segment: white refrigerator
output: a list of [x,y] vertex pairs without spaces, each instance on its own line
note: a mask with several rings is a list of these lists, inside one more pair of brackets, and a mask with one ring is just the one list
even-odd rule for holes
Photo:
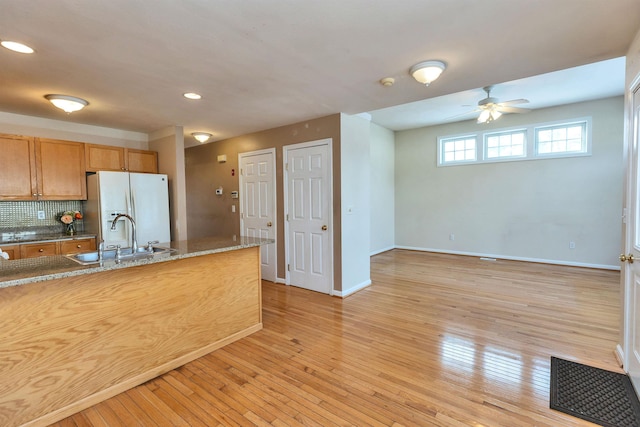
[[87,201],[85,205],[84,219],[85,231],[98,234],[98,242],[103,239],[105,247],[119,245],[123,247],[132,247],[132,227],[128,219],[121,217],[116,223],[115,229],[111,230],[111,225],[115,217],[119,214],[129,214],[135,221],[138,247],[142,247],[153,240],[162,243],[170,243],[170,225],[167,175],[120,172],[100,171],[87,177]]

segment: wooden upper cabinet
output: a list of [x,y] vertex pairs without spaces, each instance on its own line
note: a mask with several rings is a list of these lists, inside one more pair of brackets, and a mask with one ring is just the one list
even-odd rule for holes
[[125,171],[125,160],[124,149],[121,147],[109,146],[90,144],[85,144],[85,154],[86,170],[87,172],[108,171]]
[[37,185],[35,151],[35,145],[34,138],[30,137],[14,135],[0,135],[0,200],[32,200],[37,199],[38,192]]
[[38,189],[38,200],[86,200],[87,196],[86,184],[84,143],[36,138],[35,143]]
[[126,149],[125,153],[127,166],[127,170],[130,172],[151,173],[158,173],[158,169],[157,152],[153,151]]
[[158,173],[157,158],[157,152],[144,150],[129,149],[120,147],[89,144],[85,144],[86,172],[109,171],[124,171],[146,173]]
[[86,182],[84,160],[84,143],[61,141],[13,135],[0,135],[0,192],[0,200],[81,200],[86,199]]

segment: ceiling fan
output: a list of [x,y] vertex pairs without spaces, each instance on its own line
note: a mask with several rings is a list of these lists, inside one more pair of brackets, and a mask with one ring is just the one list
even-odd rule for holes
[[530,102],[526,99],[517,99],[501,102],[496,98],[490,96],[490,92],[495,86],[492,85],[483,87],[483,90],[487,93],[487,97],[478,102],[478,109],[475,111],[480,111],[480,114],[477,120],[477,123],[488,123],[497,119],[504,113],[526,113],[532,111],[529,109],[512,106],[514,105],[521,104]]

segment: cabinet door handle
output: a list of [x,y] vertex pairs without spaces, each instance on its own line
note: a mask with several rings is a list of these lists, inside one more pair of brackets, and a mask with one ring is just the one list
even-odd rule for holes
[[42,252],[44,252],[44,250],[45,249],[41,248],[37,251]]
[[78,248],[81,248],[81,245],[79,244],[78,243],[76,247]]

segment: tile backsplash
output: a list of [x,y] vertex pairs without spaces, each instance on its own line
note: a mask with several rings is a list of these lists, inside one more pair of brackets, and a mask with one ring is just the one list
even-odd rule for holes
[[[82,211],[83,206],[81,201],[18,201],[16,202],[0,202],[0,230],[7,231],[20,231],[33,229],[53,232],[60,231],[64,231],[64,225],[57,219],[57,215],[61,212],[66,211]],[[82,221],[76,221],[76,229],[82,232]],[[38,212],[44,212],[44,219],[38,219]]]

